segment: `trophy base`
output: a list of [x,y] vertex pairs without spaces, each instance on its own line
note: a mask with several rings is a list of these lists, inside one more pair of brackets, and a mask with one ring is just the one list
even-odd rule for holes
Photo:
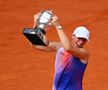
[[28,28],[24,28],[23,33],[24,35],[32,44],[37,45],[47,46],[47,43],[45,38],[44,40],[45,35],[43,34],[41,30],[37,29],[36,31],[36,29]]

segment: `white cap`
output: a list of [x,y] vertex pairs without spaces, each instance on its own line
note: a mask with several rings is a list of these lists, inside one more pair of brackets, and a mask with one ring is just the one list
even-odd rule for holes
[[87,39],[89,42],[89,31],[86,27],[82,26],[80,26],[76,28],[73,33],[76,37],[83,38]]

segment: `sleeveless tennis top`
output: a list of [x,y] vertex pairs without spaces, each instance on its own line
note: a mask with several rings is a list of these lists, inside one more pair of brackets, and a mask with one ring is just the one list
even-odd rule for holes
[[53,90],[82,90],[82,81],[85,69],[87,65],[87,64],[82,63],[79,59],[73,56],[71,56],[73,55],[69,53],[64,50],[62,46],[57,52],[55,64],[55,73],[53,85]]

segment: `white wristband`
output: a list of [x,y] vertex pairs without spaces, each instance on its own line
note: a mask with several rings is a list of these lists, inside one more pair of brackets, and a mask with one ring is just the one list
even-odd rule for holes
[[56,29],[62,29],[62,26],[58,25],[60,26],[56,26]]

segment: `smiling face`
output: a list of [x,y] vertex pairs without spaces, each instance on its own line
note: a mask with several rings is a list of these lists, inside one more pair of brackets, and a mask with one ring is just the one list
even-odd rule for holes
[[71,41],[73,46],[76,47],[82,47],[86,44],[87,40],[85,38],[81,38],[77,37],[74,35],[73,34]]

